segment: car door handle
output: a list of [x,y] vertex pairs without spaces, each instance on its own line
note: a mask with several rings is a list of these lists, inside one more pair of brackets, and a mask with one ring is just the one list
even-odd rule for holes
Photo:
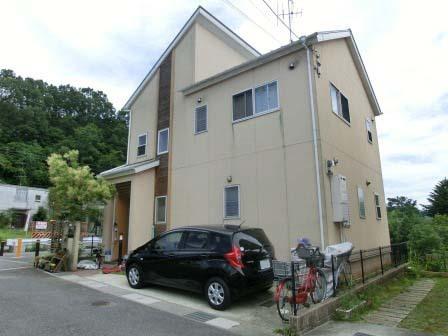
[[208,257],[208,255],[206,254],[202,254],[199,256],[204,257]]
[[169,252],[168,257],[172,258],[176,255],[174,253],[170,253]]

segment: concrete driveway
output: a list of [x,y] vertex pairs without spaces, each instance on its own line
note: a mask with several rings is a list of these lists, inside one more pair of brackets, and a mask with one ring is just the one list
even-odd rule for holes
[[273,299],[273,292],[268,292],[243,298],[233,303],[227,311],[217,311],[210,308],[204,298],[200,295],[179,290],[157,286],[150,286],[137,290],[130,288],[124,275],[112,274],[103,274],[97,271],[83,271],[69,274],[58,274],[57,276],[63,279],[103,291],[107,291],[120,296],[123,291],[127,293],[133,293],[134,296],[128,296],[137,300],[153,300],[152,307],[182,316],[188,316],[203,322],[214,325],[241,335],[274,335],[273,330],[284,326],[279,318]]

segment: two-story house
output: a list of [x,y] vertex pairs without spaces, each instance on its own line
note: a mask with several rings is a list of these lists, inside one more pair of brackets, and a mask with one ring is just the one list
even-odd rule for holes
[[14,213],[14,220],[12,224],[15,228],[27,230],[34,214],[38,211],[39,207],[48,208],[48,189],[5,184],[0,184],[0,212],[8,210],[12,210]]
[[381,112],[352,34],[350,30],[314,33],[290,44],[262,55],[200,6],[166,50],[125,105],[130,117],[127,163],[100,174],[117,187],[116,198],[106,206],[104,216],[104,242],[115,258],[117,254],[118,236],[123,235],[125,249],[133,250],[164,230],[185,225],[232,224],[263,228],[275,246],[278,258],[287,258],[298,237],[307,237],[322,247],[342,241],[352,241],[358,249],[390,244],[375,119]]

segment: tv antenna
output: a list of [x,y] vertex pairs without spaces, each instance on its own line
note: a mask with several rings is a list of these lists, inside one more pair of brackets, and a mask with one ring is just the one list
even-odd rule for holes
[[[286,0],[287,6],[285,13],[284,2],[285,0],[282,0],[282,8],[280,13],[278,0],[277,1],[277,7],[276,11],[272,8],[266,0],[262,0],[272,13],[276,16],[277,20],[277,26],[279,21],[284,27],[288,29],[291,43],[293,42],[293,35],[298,39],[300,38],[293,32],[292,27],[293,18],[303,14],[303,10],[297,11],[294,5],[294,0]],[[287,17],[288,19],[288,23],[285,23],[284,19]]]

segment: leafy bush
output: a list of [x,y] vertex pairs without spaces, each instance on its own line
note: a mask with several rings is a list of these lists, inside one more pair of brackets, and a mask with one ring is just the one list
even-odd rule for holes
[[13,216],[14,214],[12,210],[5,210],[7,211],[0,212],[0,229],[5,228],[9,228],[11,225],[13,220]]
[[37,212],[33,215],[32,220],[35,221],[46,221],[48,218],[48,213],[47,209],[43,207],[39,207]]

